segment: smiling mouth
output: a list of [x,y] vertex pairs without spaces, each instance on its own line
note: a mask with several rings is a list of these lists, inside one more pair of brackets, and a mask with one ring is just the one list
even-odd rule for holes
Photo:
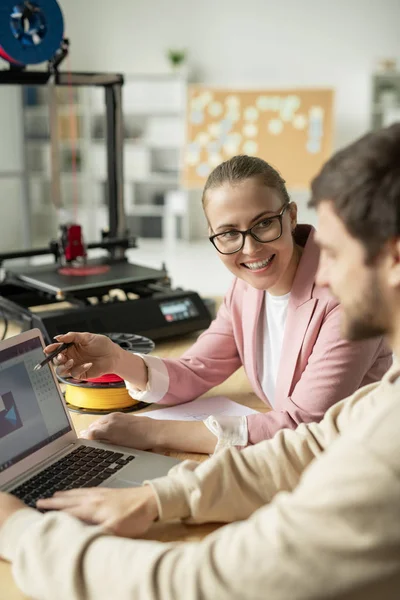
[[242,263],[243,266],[249,270],[254,271],[260,270],[265,268],[271,264],[276,255],[274,254],[267,259],[254,262],[250,263]]

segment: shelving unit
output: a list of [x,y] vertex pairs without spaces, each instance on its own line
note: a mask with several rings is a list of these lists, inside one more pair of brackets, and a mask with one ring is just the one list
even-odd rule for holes
[[[186,82],[183,78],[171,75],[145,75],[143,76],[126,76],[123,90],[123,103],[125,146],[124,150],[125,204],[129,227],[133,234],[144,237],[162,237],[164,233],[164,221],[167,208],[166,197],[168,191],[178,189],[180,184],[180,167],[184,138],[185,109],[186,101]],[[92,163],[97,181],[104,184],[105,169],[104,121],[101,111],[102,99],[96,91],[93,100],[92,135],[94,156]]]
[[[185,119],[187,88],[187,80],[177,75],[158,75],[126,76],[123,88],[125,205],[128,226],[133,234],[139,237],[184,237],[189,240],[194,230],[189,224],[194,222],[193,209],[201,214],[201,203],[191,201],[191,194],[180,187],[181,161],[185,138]],[[105,112],[104,91],[99,88],[59,88],[57,92],[58,106],[57,117],[59,125],[62,199],[66,210],[71,213],[77,198],[77,215],[87,240],[98,239],[101,228],[107,226]],[[24,124],[30,201],[32,213],[32,239],[35,246],[45,243],[57,233],[58,215],[51,202],[51,176],[48,95],[48,88],[25,88],[24,93]],[[77,171],[75,176],[72,172],[71,126],[76,131],[73,140],[76,145]],[[177,211],[175,198],[177,194],[182,197]]]
[[372,106],[371,125],[374,130],[387,126],[394,122],[400,122],[400,72],[389,71],[382,73],[378,73],[373,76],[372,83]]

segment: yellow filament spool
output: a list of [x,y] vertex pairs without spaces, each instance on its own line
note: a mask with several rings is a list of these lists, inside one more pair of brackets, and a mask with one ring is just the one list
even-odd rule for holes
[[[115,411],[132,411],[140,409],[148,405],[143,402],[134,400],[129,394],[124,382],[121,378],[113,374],[108,374],[92,380],[87,381],[83,381],[72,378],[64,378],[58,375],[59,381],[65,385],[65,399],[70,409],[80,412],[86,412],[94,414],[100,414]],[[118,333],[110,333],[106,335],[115,343],[124,349],[131,352],[140,352],[146,354],[154,349],[154,342],[148,338],[134,334]]]
[[103,411],[107,412],[125,409],[133,406],[139,402],[134,400],[129,394],[125,386],[112,388],[107,386],[106,389],[99,387],[89,387],[74,385],[69,385],[66,379],[66,385],[65,398],[67,403],[75,407],[84,409],[90,411]]

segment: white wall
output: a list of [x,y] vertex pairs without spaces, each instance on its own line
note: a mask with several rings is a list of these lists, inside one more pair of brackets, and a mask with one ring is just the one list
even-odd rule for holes
[[[256,86],[270,88],[285,86],[333,86],[336,90],[335,148],[344,145],[369,128],[370,78],[378,60],[387,57],[396,57],[400,68],[400,0],[216,0],[67,0],[59,0],[65,16],[67,34],[71,41],[71,68],[78,70],[106,70],[130,73],[159,72],[167,70],[166,49],[170,47],[187,47],[191,64],[198,81],[224,86]],[[20,247],[23,240],[20,220],[21,194],[11,182],[3,181],[0,186],[0,248]],[[0,104],[0,170],[17,164],[21,148],[15,149],[9,146],[17,138],[15,120],[19,118],[19,109],[3,91]],[[312,220],[304,210],[304,199],[301,203],[301,220]]]
[[344,145],[369,128],[370,77],[379,59],[389,57],[400,59],[399,29],[400,25],[400,0],[394,0],[206,0],[63,0],[59,0],[65,15],[68,36],[71,40],[71,63],[73,68],[87,70],[112,70],[126,72],[159,72],[167,69],[166,49],[170,47],[187,47],[197,80],[217,85],[274,87],[307,86],[333,86],[336,90],[336,105],[335,148]]

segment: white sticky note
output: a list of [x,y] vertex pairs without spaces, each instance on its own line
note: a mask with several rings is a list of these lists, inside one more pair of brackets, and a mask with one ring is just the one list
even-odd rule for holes
[[6,408],[2,397],[0,394],[0,412],[4,411]]

